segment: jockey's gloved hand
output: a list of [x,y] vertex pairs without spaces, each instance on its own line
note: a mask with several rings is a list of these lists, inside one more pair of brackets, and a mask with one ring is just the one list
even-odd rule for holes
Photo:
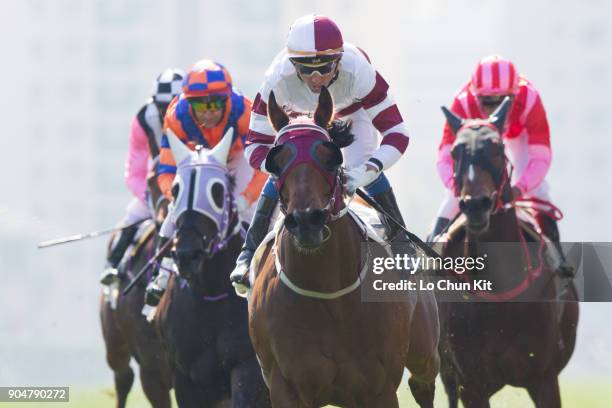
[[366,186],[371,183],[379,176],[380,170],[378,166],[373,163],[367,162],[352,169],[345,171],[345,189],[351,196],[360,187]]

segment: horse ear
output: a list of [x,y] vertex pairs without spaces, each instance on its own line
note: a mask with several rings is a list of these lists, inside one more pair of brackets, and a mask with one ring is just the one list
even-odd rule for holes
[[333,100],[331,95],[326,87],[322,87],[320,92],[318,104],[314,114],[314,120],[317,125],[325,129],[327,129],[332,119],[334,109]]
[[497,128],[500,133],[502,133],[504,128],[505,122],[511,106],[511,101],[510,97],[506,96],[500,105],[489,117],[489,122]]
[[448,109],[444,106],[440,106],[453,133],[456,134],[458,131],[462,126],[464,122],[464,119],[460,117]]
[[193,157],[197,157],[197,154],[189,149],[174,133],[169,127],[166,131],[166,135],[173,155],[177,164],[177,165],[181,163],[188,158]]
[[289,123],[289,117],[277,103],[275,97],[274,93],[275,92],[271,91],[269,96],[268,103],[268,117],[273,129],[277,132],[284,127]]
[[228,160],[230,150],[232,145],[234,132],[234,128],[230,127],[222,138],[219,142],[210,152],[206,153],[209,156],[214,157],[219,164],[226,165]]

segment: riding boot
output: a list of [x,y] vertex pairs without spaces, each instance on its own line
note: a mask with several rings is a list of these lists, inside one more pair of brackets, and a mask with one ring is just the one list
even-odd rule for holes
[[[379,216],[384,227],[387,241],[392,242],[398,240],[408,240],[402,227],[405,228],[405,224],[397,203],[392,189],[390,189],[385,192],[372,196],[372,197],[383,209],[388,215],[380,213]],[[394,221],[398,221],[400,225]]]
[[449,225],[450,221],[448,218],[442,217],[438,217],[435,222],[433,230],[427,238],[427,242],[432,242],[434,238],[441,234]]
[[248,274],[251,261],[257,248],[261,243],[267,234],[273,213],[276,207],[277,200],[271,198],[265,195],[261,195],[258,201],[257,208],[252,220],[251,224],[247,232],[241,252],[237,259],[235,268],[230,275],[230,279],[233,285],[240,294],[245,294],[249,287],[249,283]]
[[[391,248],[392,253],[396,255],[405,255],[412,256],[416,255],[416,250],[410,239],[404,231],[405,225],[404,221],[398,206],[392,188],[385,192],[371,196],[382,208],[388,215],[380,213],[379,216],[384,227],[386,236]],[[399,225],[394,221],[399,221]]]
[[538,214],[537,220],[543,233],[553,242],[559,254],[561,261],[557,271],[561,277],[572,278],[575,271],[573,266],[567,262],[563,249],[560,243],[560,236],[556,220],[544,214]]
[[[152,277],[145,290],[145,304],[153,307],[157,306],[166,289],[170,274],[174,267],[174,261],[170,254],[170,249],[166,249],[162,255],[162,259],[160,263],[155,263],[152,269]],[[168,242],[169,238],[160,237],[157,245],[156,252]]]
[[108,285],[119,280],[119,277],[117,267],[123,257],[126,250],[132,242],[138,229],[138,225],[131,225],[131,226],[124,228],[120,231],[119,236],[114,241],[108,257],[106,265],[100,277],[100,282],[104,285]]

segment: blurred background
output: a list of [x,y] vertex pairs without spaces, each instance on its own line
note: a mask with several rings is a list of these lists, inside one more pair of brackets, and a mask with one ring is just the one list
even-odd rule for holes
[[[0,192],[0,385],[69,385],[76,388],[112,387],[112,374],[106,365],[97,309],[100,290],[97,278],[103,267],[106,239],[102,238],[37,251],[35,244],[41,240],[109,227],[118,222],[130,197],[122,177],[131,120],[149,95],[154,78],[167,66],[186,68],[203,57],[220,61],[229,69],[238,88],[253,99],[272,59],[282,47],[289,27],[297,17],[310,12],[329,15],[338,23],[346,40],[362,47],[388,82],[411,133],[410,145],[403,159],[389,173],[408,226],[422,238],[430,227],[444,191],[435,169],[436,151],[444,121],[438,106],[450,103],[455,92],[469,79],[478,59],[494,52],[510,57],[541,93],[550,123],[554,158],[548,178],[554,201],[566,214],[560,225],[563,241],[611,241],[612,132],[607,117],[612,89],[612,3],[602,0],[579,2],[564,0],[497,0],[325,1],[89,0],[3,0],[0,18],[2,149]],[[576,353],[561,377],[566,383],[612,382],[612,304],[582,304]]]

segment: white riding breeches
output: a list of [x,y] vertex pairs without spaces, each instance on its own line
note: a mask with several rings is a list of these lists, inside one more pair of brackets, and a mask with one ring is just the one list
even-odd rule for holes
[[139,198],[133,197],[126,207],[126,212],[122,220],[122,224],[127,225],[132,224],[141,220],[149,218],[153,216],[152,212],[147,205],[143,203]]

